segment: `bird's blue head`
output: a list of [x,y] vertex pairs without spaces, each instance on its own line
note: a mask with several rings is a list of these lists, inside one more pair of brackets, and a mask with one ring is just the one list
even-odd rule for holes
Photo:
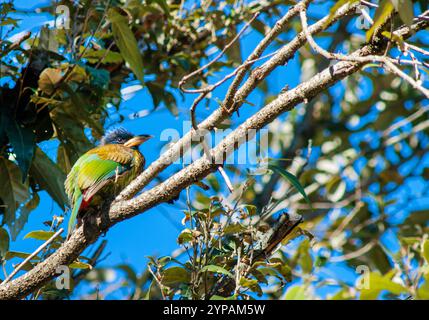
[[101,140],[100,145],[115,144],[121,144],[127,147],[136,148],[141,144],[151,138],[153,136],[147,135],[134,135],[125,129],[120,127],[109,131],[105,134]]

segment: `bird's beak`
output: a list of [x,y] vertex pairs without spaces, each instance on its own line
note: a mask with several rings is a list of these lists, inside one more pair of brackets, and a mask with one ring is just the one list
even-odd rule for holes
[[153,137],[154,136],[148,135],[139,135],[130,139],[126,142],[124,144],[125,147],[133,147],[141,145],[143,143]]

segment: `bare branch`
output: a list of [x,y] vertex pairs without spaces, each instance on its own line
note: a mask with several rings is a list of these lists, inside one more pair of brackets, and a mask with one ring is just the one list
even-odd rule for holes
[[223,108],[229,112],[233,102],[236,92],[246,73],[254,62],[257,60],[268,46],[283,30],[293,17],[295,17],[299,12],[301,4],[298,4],[290,9],[275,25],[258,45],[252,53],[247,59],[243,65],[246,66],[238,72],[236,77],[230,86],[224,100]]
[[224,170],[222,166],[221,165],[218,169],[222,176],[230,192],[232,193],[234,190],[233,186],[227,174]]
[[259,15],[259,13],[256,13],[245,25],[240,31],[222,50],[215,58],[200,68],[189,74],[183,77],[179,83],[179,87],[183,92],[190,93],[196,93],[196,91],[188,90],[183,88],[183,87],[187,82],[188,81],[195,76],[200,74],[206,69],[221,58],[225,53],[241,36],[244,32],[249,26]]
[[371,250],[377,243],[377,241],[370,241],[364,246],[357,250],[344,255],[332,257],[331,256],[330,261],[331,263],[335,263],[353,259],[355,259],[363,255]]
[[314,50],[328,59],[334,60],[356,62],[364,62],[368,63],[375,62],[379,62],[385,65],[386,69],[405,80],[414,88],[418,90],[424,94],[429,99],[429,90],[424,87],[418,82],[398,68],[394,63],[395,60],[389,58],[384,56],[372,55],[363,57],[354,55],[346,55],[334,53],[329,52],[321,47],[316,43],[309,30],[307,21],[306,10],[305,8],[302,8],[300,12],[300,16],[303,29],[307,39],[309,43]]
[[384,130],[382,134],[384,138],[388,136],[395,130],[408,124],[412,122],[429,111],[429,106],[427,106],[417,110],[417,111],[406,118],[390,126],[385,130]]

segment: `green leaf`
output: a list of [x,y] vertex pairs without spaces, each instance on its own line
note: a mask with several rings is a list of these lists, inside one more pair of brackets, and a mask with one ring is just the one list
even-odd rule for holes
[[152,98],[154,107],[155,109],[159,106],[162,101],[162,96],[164,89],[164,87],[155,82],[149,81],[146,84],[147,87]]
[[0,22],[0,26],[14,25],[15,27],[18,26],[18,22],[22,20],[21,19],[17,20],[18,19],[13,19],[9,17],[5,17],[7,18],[2,18],[2,20]]
[[5,228],[0,227],[0,261],[2,260],[6,253],[9,249],[10,240],[8,232],[4,229]]
[[254,269],[250,271],[250,274],[256,278],[259,283],[264,284],[268,284],[268,282],[266,278],[266,274],[261,272],[262,271]]
[[400,47],[401,51],[405,51],[405,43],[403,37],[400,35],[394,34],[396,33],[391,33],[387,31],[383,31],[382,34],[382,35],[391,40],[395,41],[398,45]]
[[330,297],[329,300],[350,300],[352,297],[348,288],[343,288],[339,290],[338,290],[335,294]]
[[302,285],[296,285],[289,287],[286,292],[284,298],[284,300],[305,300],[307,299],[306,294],[306,287]]
[[313,267],[313,261],[312,257],[310,253],[310,242],[308,239],[304,239],[306,240],[303,240],[298,249],[298,251],[299,257],[298,262],[302,269],[304,273],[309,273],[312,271]]
[[[73,90],[72,86],[67,83],[63,83],[61,88],[69,94],[71,100],[71,104],[67,104],[64,108],[76,120],[77,120],[86,127],[90,127],[92,130],[92,135],[100,139],[102,135],[103,131],[102,125],[91,117],[91,115],[86,109],[81,107],[87,105],[88,103],[85,95],[77,92]],[[95,82],[99,82],[96,79]],[[108,80],[105,81],[108,82]]]
[[72,263],[69,266],[70,268],[75,269],[92,269],[92,266],[89,264],[84,262],[78,261],[76,261]]
[[429,2],[428,4],[427,0],[419,0],[417,1],[419,4],[420,8],[422,12],[426,11],[429,7]]
[[222,267],[214,265],[206,265],[208,266],[204,266],[200,271],[200,273],[207,272],[222,274],[226,275],[232,278],[233,276],[229,271]]
[[[50,239],[55,233],[54,231],[49,231],[39,230],[35,230],[37,231],[32,231],[28,233],[28,234],[24,236],[24,239],[29,239],[29,238],[46,241]],[[62,237],[60,236],[56,236],[58,237],[54,240],[62,240]]]
[[282,168],[276,165],[270,164],[269,163],[268,168],[278,173],[284,178],[292,184],[304,198],[306,202],[310,205],[310,208],[312,206],[310,201],[304,189],[297,178],[292,174],[288,172]]
[[57,42],[56,36],[58,32],[58,29],[54,28],[48,28],[47,26],[43,26],[40,31],[39,42],[38,40],[37,48],[41,50],[49,51],[53,52],[58,53],[59,45],[58,40]]
[[214,295],[209,299],[212,300],[236,300],[238,296],[234,295],[227,297],[223,297],[218,295]]
[[425,281],[421,284],[417,291],[417,297],[418,299],[429,300],[429,275],[427,272],[424,277]]
[[395,9],[399,14],[399,16],[404,23],[410,26],[413,22],[414,16],[413,4],[411,0],[390,0],[393,5]]
[[369,282],[368,289],[366,288],[362,289],[360,297],[361,300],[373,300],[377,299],[380,293],[385,290],[390,292],[393,294],[397,295],[408,292],[406,288],[400,284],[392,281],[392,279],[396,271],[392,269],[392,271],[383,276],[377,271],[370,273],[369,278]]
[[343,197],[346,191],[346,183],[342,180],[340,176],[335,176],[327,183],[326,188],[328,195],[329,200],[335,203],[336,202],[340,201]]
[[348,3],[350,5],[352,5],[354,3],[360,1],[358,0],[337,0],[334,5],[331,7],[329,15],[325,23],[324,22],[324,27],[325,27],[331,23],[334,17],[337,10],[344,5]]
[[177,117],[178,115],[178,110],[176,100],[172,93],[168,91],[164,91],[163,98],[164,103],[166,107],[170,112],[173,116]]
[[166,256],[159,258],[157,262],[157,265],[161,267],[163,267],[169,263],[173,261],[173,262],[177,262],[177,260],[169,256]]
[[374,23],[371,28],[367,31],[366,36],[366,40],[368,43],[371,39],[375,31],[376,30],[385,23],[392,13],[394,9],[394,7],[392,3],[388,0],[382,0],[379,5],[376,11],[374,19]]
[[120,53],[112,51],[106,49],[103,49],[99,50],[86,50],[84,53],[83,58],[88,60],[89,63],[99,63],[102,58],[101,63],[105,64],[114,63],[112,64],[121,63],[123,60],[122,56]]
[[258,282],[259,281],[255,279],[251,279],[245,278],[244,277],[240,279],[240,285],[245,288],[249,288],[252,292],[256,292],[260,297],[263,293],[262,290]]
[[190,273],[185,269],[181,267],[175,266],[176,267],[171,267],[167,269],[162,272],[161,283],[166,286],[170,287],[175,286],[177,286],[181,284],[188,283],[190,280]]
[[180,234],[177,240],[178,244],[183,244],[189,242],[193,240],[193,235],[191,230],[189,229],[184,229]]
[[6,131],[10,142],[13,148],[13,152],[20,168],[22,173],[22,183],[26,180],[29,168],[33,158],[34,154],[34,150],[36,145],[35,140],[35,135],[33,131],[29,128],[20,125],[13,119],[9,119],[6,127]]
[[131,69],[136,76],[139,81],[144,85],[144,78],[143,80],[144,73],[143,69],[144,69],[142,57],[140,52],[138,46],[136,39],[132,31],[128,25],[128,19],[117,12],[116,8],[111,8],[108,12],[108,19],[112,25],[112,30],[116,45],[117,45],[123,58],[129,65]]
[[0,175],[1,179],[0,188],[0,198],[3,202],[5,209],[0,207],[4,214],[3,222],[9,225],[13,224],[15,220],[17,211],[20,205],[26,202],[29,197],[28,183],[23,183],[21,178],[22,174],[17,166],[13,162],[6,159],[0,156]]
[[411,246],[417,244],[415,243],[420,243],[421,239],[420,237],[402,237],[398,239],[400,240],[400,241],[403,245],[407,245]]
[[30,169],[30,173],[37,183],[42,189],[47,191],[57,204],[58,204],[63,210],[68,202],[67,197],[65,193],[64,188],[65,175],[62,171],[40,148],[36,147],[34,159],[32,165]]
[[259,272],[266,276],[274,276],[274,277],[278,276],[278,272],[273,268],[272,267],[268,268],[269,267],[262,267],[258,269]]
[[[97,69],[90,66],[85,65],[84,67],[86,72],[89,74],[90,78],[90,84],[97,88],[103,89],[107,89],[111,80],[110,78],[110,74],[107,70],[103,69]],[[102,130],[102,126],[99,123],[95,122],[96,127],[98,128],[93,128],[98,131]],[[93,119],[89,115],[84,118],[88,118],[88,116],[91,120]]]
[[249,204],[245,204],[240,206],[245,209],[246,209],[247,212],[249,216],[254,216],[257,212],[257,207],[254,205]]
[[413,226],[417,225],[422,226],[426,226],[427,222],[429,219],[429,210],[417,210],[410,212],[410,213],[406,219],[403,224],[409,226]]
[[263,22],[257,19],[256,19],[251,23],[251,27],[255,30],[259,32],[262,36],[266,36],[265,35],[269,29],[269,26],[268,26]]
[[157,281],[153,280],[150,283],[148,290],[143,299],[146,300],[158,300],[162,299],[162,295],[161,290]]
[[12,239],[17,239],[16,238],[27,222],[28,220],[29,214],[38,206],[40,202],[40,198],[38,194],[39,193],[33,193],[31,199],[25,203],[25,205],[20,207],[19,214],[20,212],[19,217],[15,219],[13,223],[9,225],[10,232],[12,237]]
[[422,256],[423,256],[427,264],[428,263],[429,265],[429,240],[427,239],[425,239],[422,244],[421,247]]
[[223,231],[223,234],[227,235],[228,234],[235,234],[243,231],[247,229],[242,225],[239,223],[231,223],[226,226]]
[[166,0],[152,0],[148,3],[157,3],[161,8],[168,17],[170,11],[169,8],[168,4]]
[[[13,258],[20,258],[25,259],[31,255],[30,253],[19,252],[15,251],[7,251],[5,255],[5,260],[9,260]],[[36,256],[35,256],[30,260],[40,260],[40,257]]]
[[292,281],[292,271],[290,267],[291,266],[289,266],[283,262],[281,262],[267,265],[273,269],[277,270],[277,271],[285,280],[289,282]]
[[178,111],[176,101],[174,97],[170,92],[166,91],[164,86],[156,82],[152,81],[147,81],[146,85],[152,98],[155,110],[162,103],[160,102],[164,102],[165,106],[174,116],[178,116]]
[[55,91],[58,84],[61,80],[63,76],[61,71],[60,69],[52,68],[45,68],[41,73],[39,77],[38,84],[38,88],[43,92],[49,95],[52,95]]
[[[69,156],[67,152],[66,147],[63,143],[60,143],[57,150],[57,165],[60,170],[64,172],[68,172],[71,170],[71,166],[72,164],[70,160]],[[36,151],[36,157],[37,155],[37,149]]]

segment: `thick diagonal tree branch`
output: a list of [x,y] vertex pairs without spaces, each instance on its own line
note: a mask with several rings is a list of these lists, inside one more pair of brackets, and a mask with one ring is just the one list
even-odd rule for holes
[[[30,271],[18,278],[5,284],[0,284],[0,299],[17,299],[22,298],[42,286],[48,281],[56,276],[56,270],[58,266],[71,264],[88,246],[96,241],[100,235],[117,223],[130,218],[177,196],[181,190],[202,179],[217,169],[219,162],[213,162],[212,159],[224,159],[236,149],[245,142],[250,129],[259,130],[282,114],[291,110],[299,104],[308,101],[337,82],[358,71],[364,66],[366,62],[341,61],[336,64],[324,70],[305,82],[287,92],[281,94],[274,100],[262,108],[222,140],[217,146],[210,150],[211,157],[205,156],[201,158],[177,173],[162,183],[134,198],[129,200],[114,201],[110,206],[106,206],[95,220],[86,220],[59,249],[45,260],[37,265]],[[387,45],[387,40],[382,39],[367,45],[351,54],[352,57],[362,57],[382,54]],[[429,21],[421,21],[409,27],[404,27],[397,31],[404,39],[409,37],[416,32],[429,26]],[[213,128],[219,119],[225,116],[218,111],[204,122],[207,127]],[[287,53],[283,52],[286,57],[277,57],[281,60],[287,60]],[[131,188],[127,191],[131,194],[135,191]]]

